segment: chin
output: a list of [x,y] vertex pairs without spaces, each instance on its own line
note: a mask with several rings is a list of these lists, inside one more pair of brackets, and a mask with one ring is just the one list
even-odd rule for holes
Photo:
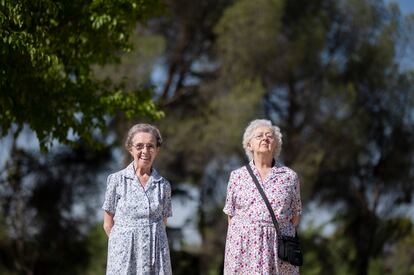
[[272,157],[274,153],[272,152],[274,151],[268,150],[262,150],[258,151],[259,153],[268,155],[272,155]]
[[152,165],[152,161],[150,160],[146,160],[138,159],[137,162],[137,164],[140,164],[146,166]]

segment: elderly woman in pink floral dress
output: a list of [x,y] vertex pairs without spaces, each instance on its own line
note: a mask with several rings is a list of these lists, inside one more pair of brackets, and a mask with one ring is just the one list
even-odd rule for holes
[[[242,167],[231,172],[227,190],[226,204],[223,211],[228,215],[228,229],[225,252],[224,274],[263,274],[292,275],[299,274],[299,268],[279,259],[277,253],[277,234],[269,212],[246,167]],[[268,198],[276,217],[282,234],[294,236],[301,212],[300,188],[297,174],[292,170],[275,162],[280,153],[282,143],[280,129],[269,121],[261,119],[250,122],[243,135],[243,147],[250,160],[249,164]]]

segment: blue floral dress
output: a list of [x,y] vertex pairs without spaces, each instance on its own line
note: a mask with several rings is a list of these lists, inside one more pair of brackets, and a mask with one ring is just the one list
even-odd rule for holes
[[108,245],[108,254],[106,274],[111,275],[156,274],[172,274],[171,268],[169,247],[164,223],[163,219],[172,216],[171,202],[171,188],[169,182],[157,173],[155,169],[152,170],[149,180],[143,188],[134,172],[132,162],[127,168],[108,176],[105,198],[102,209],[110,213],[114,214],[114,225],[109,236]]

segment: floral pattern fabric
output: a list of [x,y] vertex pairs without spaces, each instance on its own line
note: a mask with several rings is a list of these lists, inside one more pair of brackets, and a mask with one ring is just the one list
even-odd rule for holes
[[143,188],[135,174],[132,163],[126,168],[118,172],[108,176],[105,198],[102,209],[110,213],[114,214],[114,225],[109,236],[108,245],[108,254],[106,275],[115,275],[154,274],[163,274],[167,275],[172,274],[171,268],[169,247],[164,223],[162,219],[172,216],[171,201],[171,188],[169,182],[161,176],[160,176],[154,168],[146,185]]
[[[294,275],[299,274],[299,268],[279,259],[277,255],[277,234],[269,212],[246,167],[242,167],[231,172],[227,190],[226,203],[223,211],[232,218],[229,224],[226,241],[224,269],[224,274],[261,274]],[[291,236],[295,236],[295,228],[291,221],[292,217],[301,214],[300,186],[297,174],[287,167],[278,164],[272,168],[267,178],[263,182],[254,164],[250,162],[249,164],[260,183],[273,209],[282,234]]]

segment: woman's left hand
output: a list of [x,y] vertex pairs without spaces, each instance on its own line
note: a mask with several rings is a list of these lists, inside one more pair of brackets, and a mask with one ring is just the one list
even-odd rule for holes
[[296,216],[293,216],[291,220],[292,224],[296,227],[299,223],[300,219],[300,216],[298,215],[294,215]]

